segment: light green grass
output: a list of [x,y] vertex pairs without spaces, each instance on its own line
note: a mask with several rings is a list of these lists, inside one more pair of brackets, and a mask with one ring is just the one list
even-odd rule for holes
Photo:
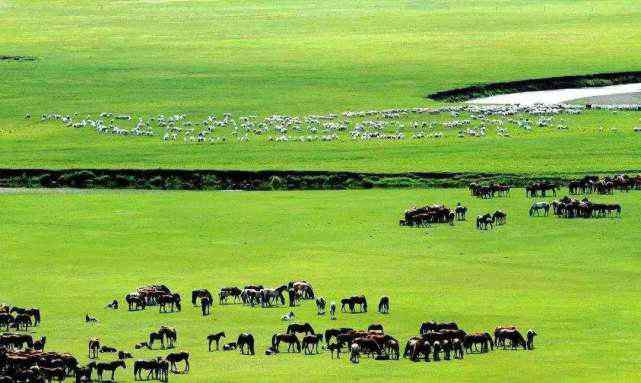
[[[641,209],[637,192],[593,198],[598,201],[617,201],[623,205],[622,219],[571,220],[527,217],[528,200],[522,190],[514,190],[508,199],[472,200],[466,190],[291,192],[177,192],[16,190],[0,195],[3,212],[0,251],[3,260],[2,299],[14,304],[42,307],[44,322],[34,335],[47,334],[49,350],[67,350],[85,358],[87,338],[98,335],[105,344],[129,350],[161,323],[178,327],[178,348],[192,352],[192,372],[187,376],[171,377],[171,381],[333,381],[337,379],[379,381],[436,380],[504,382],[508,380],[549,381],[631,381],[639,379],[637,348],[640,344],[637,329],[640,320],[638,228]],[[536,351],[495,351],[486,355],[470,355],[462,361],[414,364],[406,360],[385,362],[365,360],[358,366],[330,359],[328,354],[310,357],[284,354],[272,357],[262,355],[273,332],[285,328],[279,318],[288,308],[266,309],[215,305],[212,317],[204,318],[187,303],[182,313],[161,315],[154,309],[133,313],[103,309],[105,304],[146,283],[163,282],[187,296],[193,288],[210,288],[249,283],[280,284],[292,279],[310,280],[319,294],[333,300],[356,293],[365,293],[374,306],[381,295],[391,296],[391,314],[340,315],[336,323],[316,316],[311,301],[295,309],[298,321],[310,321],[318,331],[331,326],[363,327],[376,321],[384,324],[387,331],[403,341],[417,332],[421,320],[457,321],[467,331],[489,330],[499,324],[515,324],[526,330],[533,327],[539,332]],[[442,224],[430,229],[400,228],[397,223],[402,211],[410,205],[440,202],[452,205],[461,200],[470,207],[470,216],[500,208],[508,212],[508,225],[484,233],[473,228],[472,219],[451,227]],[[205,335],[222,329],[232,338],[242,331],[251,331],[257,338],[259,356],[251,358],[224,352],[206,353]],[[82,320],[86,312],[101,320],[97,326],[86,326]],[[161,351],[133,352],[137,358],[164,355]],[[116,376],[119,381],[131,381],[131,366]]]
[[636,138],[603,142],[596,136],[545,137],[508,143],[489,140],[452,146],[449,141],[426,148],[422,145],[288,145],[285,149],[262,146],[207,148],[161,147],[159,142],[132,143],[114,139],[86,137],[75,132],[27,127],[21,117],[27,112],[97,113],[107,111],[150,114],[175,112],[198,113],[288,113],[301,114],[429,105],[423,96],[434,91],[479,83],[565,75],[638,69],[637,53],[641,47],[641,33],[636,24],[641,12],[641,4],[633,1],[281,1],[274,3],[242,1],[117,1],[96,3],[77,1],[4,1],[0,5],[3,27],[0,31],[0,54],[38,56],[37,62],[0,62],[2,85],[0,92],[0,167],[191,167],[251,169],[312,169],[392,171],[462,170],[485,171],[537,171],[550,166],[562,171],[619,170],[641,168],[635,154]]

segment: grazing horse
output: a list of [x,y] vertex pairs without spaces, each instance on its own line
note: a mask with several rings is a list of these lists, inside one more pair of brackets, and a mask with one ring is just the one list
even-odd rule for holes
[[129,311],[139,310],[140,309],[144,310],[146,306],[145,299],[141,298],[139,294],[127,294],[125,297],[125,301],[127,302]]
[[46,343],[46,337],[42,335],[40,339],[33,342],[33,349],[37,351],[43,351],[45,347]]
[[328,329],[326,330],[324,335],[326,343],[329,345],[330,341],[332,337],[336,337],[341,334],[346,334],[351,332],[354,330],[351,328],[341,328],[337,329]]
[[120,367],[126,370],[126,365],[124,360],[115,360],[117,361],[103,362],[93,362],[100,382],[102,378],[104,372],[107,371],[111,372],[111,381],[114,381],[114,377],[116,369]]
[[465,220],[468,208],[461,205],[458,202],[455,210],[456,219],[460,221],[461,221]]
[[488,226],[493,229],[494,220],[491,214],[488,213],[484,215],[478,215],[476,219],[476,228],[480,230],[487,230]]
[[10,311],[8,312],[11,314],[15,313],[16,314],[25,314],[31,317],[33,317],[33,321],[35,326],[39,325],[41,321],[41,317],[40,310],[36,308],[28,308],[12,307]]
[[315,295],[312,286],[308,282],[304,281],[293,281],[288,283],[288,289],[292,289],[296,292],[297,296],[299,296],[303,299],[314,299]]
[[334,351],[336,351],[336,355],[337,359],[340,359],[341,346],[337,343],[333,343],[335,344],[330,344],[326,346],[326,349],[330,351],[332,360],[334,357]]
[[148,372],[146,379],[148,380],[153,373],[158,373],[159,364],[159,360],[154,359],[152,360],[136,360],[133,367],[134,377],[135,380],[142,380],[142,374],[141,376],[143,370]]
[[389,312],[390,305],[389,298],[388,296],[382,296],[379,302],[378,308],[378,312],[382,314],[388,314]]
[[124,360],[125,359],[132,359],[133,357],[133,355],[131,353],[122,351],[119,351],[118,354],[118,359]]
[[530,329],[527,333],[527,339],[526,343],[528,351],[529,350],[533,350],[534,348],[534,337],[538,335],[534,330]]
[[406,346],[406,350],[405,355],[409,356],[410,360],[416,362],[419,360],[420,354],[423,354],[425,362],[430,362],[431,344],[427,341],[420,339],[411,339]]
[[158,332],[162,336],[166,339],[168,344],[168,348],[173,348],[175,343],[177,339],[177,331],[173,328],[165,326],[161,326]]
[[295,323],[291,323],[287,328],[286,334],[291,334],[302,333],[309,334],[315,334],[315,333],[312,327],[309,323],[299,324]]
[[162,294],[157,297],[156,300],[159,306],[159,312],[167,312],[167,306],[171,306],[171,312],[174,312],[174,309],[181,312],[181,299],[180,294],[174,293],[172,294]]
[[503,346],[502,339],[499,338],[499,333],[503,330],[517,330],[517,326],[499,326],[495,328],[494,333],[494,347]]
[[38,369],[45,379],[49,382],[53,381],[54,379],[62,382],[66,377],[66,372],[64,368],[60,367],[55,367],[51,368],[49,367],[39,366]]
[[214,341],[216,342],[216,349],[218,352],[219,348],[219,343],[221,338],[225,338],[226,337],[225,332],[218,332],[220,333],[212,334],[207,336],[208,345],[208,349],[211,353],[211,346]]
[[254,338],[252,334],[247,333],[243,333],[239,335],[239,336],[236,343],[238,348],[240,349],[240,353],[244,355],[245,355],[245,346],[247,346],[249,355],[255,355],[254,344]]
[[241,298],[242,290],[239,289],[241,288],[235,287],[224,287],[220,289],[219,294],[219,304],[222,304],[221,305],[226,303],[228,298],[232,297],[233,298],[233,302],[236,303],[239,298]]
[[400,356],[400,345],[399,341],[391,337],[389,337],[389,338],[385,340],[384,347],[386,353],[389,354],[392,359],[394,359],[398,360]]
[[347,298],[341,300],[341,311],[345,313],[345,306],[348,305],[351,313],[355,313],[355,305],[359,305],[360,312],[367,312],[367,301],[364,295],[354,296]]
[[2,312],[4,313],[0,313],[0,327],[4,327],[5,331],[9,331],[9,328],[14,325],[14,321],[15,319],[10,313],[6,313]]
[[191,300],[193,307],[197,306],[197,302],[199,298],[202,299],[206,298],[207,299],[211,302],[213,301],[213,298],[211,293],[206,289],[198,289],[192,291],[192,296]]
[[97,338],[90,338],[88,344],[88,356],[90,359],[94,359],[98,358],[98,356],[100,348],[100,340]]
[[350,349],[350,362],[357,364],[359,363],[360,352],[360,348],[358,344],[354,343],[352,343]]
[[356,337],[352,342],[358,344],[361,351],[369,356],[373,354],[382,355],[382,349],[378,343],[374,339],[367,337]]
[[333,300],[330,304],[330,320],[335,320],[336,318],[336,304]]
[[206,316],[210,314],[212,305],[212,302],[210,298],[204,297],[202,297],[200,302],[201,304],[201,308],[202,316]]
[[189,352],[179,352],[175,353],[171,353],[166,356],[165,359],[170,365],[170,371],[178,374],[177,363],[184,361],[185,363],[185,367],[183,371],[185,374],[189,372],[190,365],[189,364]]
[[317,311],[317,315],[325,315],[326,307],[326,302],[324,298],[322,297],[316,298],[316,302],[315,300]]
[[506,224],[507,214],[504,212],[500,210],[497,210],[492,216],[493,221],[496,222],[497,225],[502,225]]
[[22,348],[26,345],[29,348],[33,348],[34,343],[31,335],[25,334],[0,334],[0,346],[10,347],[18,349]]
[[515,349],[522,345],[523,350],[527,349],[527,343],[521,334],[517,329],[500,329],[495,337],[498,338],[499,343],[503,345],[503,349],[507,348],[506,347],[506,340],[510,340],[511,348]]
[[15,322],[13,324],[18,332],[19,331],[22,325],[24,327],[24,331],[28,331],[28,328],[33,325],[32,321],[31,316],[25,313],[24,313],[16,315],[16,316],[13,322]]
[[302,342],[302,346],[305,354],[313,354],[314,352],[319,353],[319,345],[323,339],[323,334],[315,334],[313,335],[307,335],[303,338]]
[[261,302],[261,307],[268,307],[273,305],[276,301],[280,301],[281,306],[286,304],[284,295],[283,297],[283,292],[288,290],[286,284],[274,289],[264,289],[260,292]]
[[457,359],[463,359],[464,357],[464,351],[463,344],[458,338],[454,338],[451,343],[452,345],[452,349],[454,354],[454,358]]
[[[489,349],[493,349],[493,342],[492,338],[490,334],[486,332],[487,333],[474,333],[465,335],[463,339],[463,345],[465,349],[468,353],[473,353],[472,347],[474,347],[474,351],[484,353],[489,351]],[[480,346],[480,351],[479,348],[479,344]]]
[[453,322],[445,323],[439,323],[432,321],[422,323],[419,329],[419,334],[425,334],[430,331],[453,330],[458,330],[459,328],[457,324]]
[[281,342],[287,343],[289,344],[288,348],[288,352],[291,352],[292,347],[294,348],[294,352],[301,352],[301,344],[296,335],[294,334],[285,333],[281,334],[274,334],[272,337],[272,348],[275,353],[279,353],[279,346]]
[[539,216],[541,210],[542,211],[544,212],[544,216],[548,216],[550,208],[550,204],[546,202],[536,202],[534,203],[533,203],[529,211],[529,216],[533,216],[536,213],[537,216]]

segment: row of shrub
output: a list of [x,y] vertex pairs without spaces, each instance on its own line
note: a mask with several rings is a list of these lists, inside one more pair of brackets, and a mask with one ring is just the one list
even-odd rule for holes
[[519,187],[525,186],[534,180],[541,181],[565,182],[577,176],[557,177],[545,177],[522,174],[507,175],[458,173],[430,173],[384,174],[325,172],[248,172],[226,171],[148,170],[65,170],[27,169],[22,171],[13,169],[0,170],[0,187],[55,188],[63,187],[76,188],[102,188],[117,189],[121,188],[171,190],[325,190],[387,188],[456,188],[467,187],[471,182],[484,183],[501,183]]
[[533,91],[551,90],[569,88],[596,87],[625,84],[641,82],[641,72],[618,72],[616,73],[604,73],[574,76],[568,76],[534,79],[496,83],[482,84],[442,91],[428,95],[427,98],[440,101],[451,102],[461,102],[477,98],[486,97],[503,94]]

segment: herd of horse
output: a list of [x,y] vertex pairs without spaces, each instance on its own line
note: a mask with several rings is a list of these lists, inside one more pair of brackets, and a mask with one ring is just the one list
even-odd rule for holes
[[[350,362],[359,363],[361,355],[381,360],[398,360],[401,356],[416,361],[423,357],[424,361],[462,359],[465,353],[486,352],[496,347],[533,349],[534,331],[529,330],[525,339],[515,326],[495,328],[494,338],[488,333],[466,333],[455,323],[423,322],[420,327],[418,336],[411,337],[406,343],[404,353],[400,353],[400,340],[385,332],[382,324],[372,324],[366,329],[340,328],[330,328],[322,332],[316,332],[310,323],[289,323],[284,331],[273,334],[264,355],[275,355],[285,351],[310,355],[329,351],[332,359],[340,359],[341,353],[348,353]],[[88,363],[82,366],[76,357],[68,353],[45,351],[46,337],[35,340],[28,333],[2,333],[0,337],[0,383],[27,382],[43,383],[75,377],[76,382],[90,382],[95,373],[99,381],[109,377],[113,382],[117,369],[127,369],[127,360],[133,358],[131,353],[103,344],[99,338],[90,338],[88,342]],[[178,350],[161,357],[133,360],[133,374],[135,380],[151,380],[168,381],[170,372],[185,374],[190,371],[190,353]],[[319,317],[325,315],[325,298],[315,296],[311,284],[305,281],[293,281],[282,286],[286,288],[266,289],[256,284],[244,288],[226,287],[219,290],[219,304],[225,305],[232,301],[249,305],[251,294],[242,294],[251,291],[280,291],[281,297],[284,291],[291,291],[291,297],[296,300],[314,299]],[[135,349],[145,349],[154,350],[157,343],[162,350],[174,349],[178,340],[178,332],[174,327],[162,326],[156,331],[151,332],[146,340],[135,345]],[[129,306],[130,311],[161,304],[163,295],[175,295],[164,284],[138,288],[135,298],[138,302]],[[256,355],[256,339],[252,333],[241,333],[234,341],[222,345],[222,351],[238,350],[242,355]],[[354,295],[340,300],[341,312],[366,313],[368,308],[366,296]],[[206,336],[207,351],[221,350],[221,340],[226,338],[226,332],[222,331]],[[27,314],[37,318],[35,325],[40,323],[40,310],[6,306],[2,305],[0,312]],[[192,291],[192,305],[197,308],[199,300],[211,306],[212,295],[206,288]],[[382,296],[378,305],[378,313],[389,314],[390,302],[389,296]],[[335,319],[337,305],[333,300],[330,304],[330,319]],[[115,354],[118,358],[110,360],[100,360],[103,354]],[[120,307],[115,300],[108,307],[114,309]],[[129,293],[125,298],[132,298],[133,293]],[[23,327],[16,327],[16,331],[22,331]],[[184,365],[181,371],[178,364]]]

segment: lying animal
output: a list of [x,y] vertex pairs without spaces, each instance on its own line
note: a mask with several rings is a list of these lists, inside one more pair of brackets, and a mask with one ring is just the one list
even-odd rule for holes
[[223,346],[223,350],[225,351],[229,351],[234,350],[238,347],[237,346],[236,342],[231,342]]
[[100,348],[100,352],[103,353],[116,353],[118,349],[104,345]]
[[295,314],[294,313],[290,311],[290,312],[286,314],[281,317],[281,320],[285,321],[289,321],[293,319],[295,316]]
[[92,317],[87,314],[86,314],[85,318],[85,322],[88,323],[96,323],[99,321],[94,317]]
[[149,348],[147,347],[149,347],[148,342],[143,342],[139,343],[135,345],[135,349]]
[[130,359],[133,358],[132,354],[127,352],[121,351],[119,351],[118,354],[118,359],[122,360],[126,359]]

